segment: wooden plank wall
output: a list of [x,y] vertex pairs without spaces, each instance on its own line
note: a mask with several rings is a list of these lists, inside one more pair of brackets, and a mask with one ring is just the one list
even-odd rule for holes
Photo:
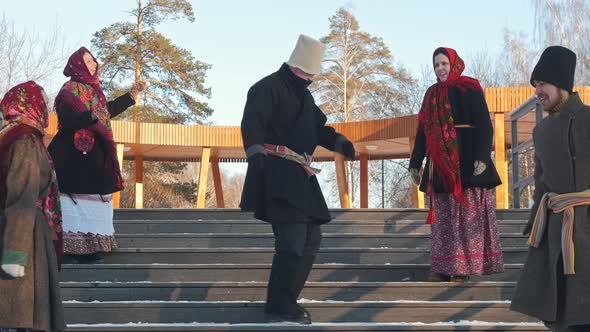
[[[184,125],[157,123],[137,123],[122,121],[112,121],[113,130],[117,143],[130,144],[185,146],[234,147],[242,147],[241,133],[238,126],[218,126]],[[410,115],[401,117],[346,123],[336,123],[330,124],[354,142],[360,142],[410,137],[414,136],[417,125],[416,115]],[[533,87],[509,87],[505,88],[486,88],[485,93],[490,113],[508,113],[528,99],[534,92]],[[577,87],[573,89],[579,92],[582,99],[586,104],[590,104],[590,87]],[[50,124],[47,132],[53,136],[57,131],[57,117],[53,112],[50,116]]]

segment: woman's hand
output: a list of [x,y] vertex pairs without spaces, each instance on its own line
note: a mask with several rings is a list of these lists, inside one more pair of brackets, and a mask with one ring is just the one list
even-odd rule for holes
[[131,97],[135,99],[137,95],[146,89],[147,85],[145,82],[141,81],[136,81],[131,88],[129,94],[130,92]]
[[23,277],[25,273],[24,274],[25,269],[24,266],[17,264],[2,264],[1,267],[7,274],[13,277]]
[[412,180],[415,185],[419,185],[420,184],[420,180],[419,169],[413,168],[411,168],[408,170],[410,174]]
[[474,164],[474,170],[473,175],[476,176],[480,175],[481,174],[487,169],[487,165],[482,161],[475,161]]

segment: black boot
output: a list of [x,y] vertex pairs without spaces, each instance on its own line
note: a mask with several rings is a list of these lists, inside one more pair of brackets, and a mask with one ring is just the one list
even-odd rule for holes
[[80,262],[77,256],[79,255],[69,254],[64,254],[62,263],[65,264],[79,264]]
[[79,262],[83,264],[100,264],[104,263],[104,260],[103,253],[91,253],[93,254],[77,255],[76,255]]
[[267,299],[265,307],[265,315],[268,322],[278,322],[285,321],[303,324],[311,324],[311,319],[307,311],[297,306],[296,300],[298,295],[296,282],[297,276],[301,274],[298,270],[300,266],[301,257],[294,255],[283,255],[275,254],[273,257],[273,262],[267,290]]
[[[306,256],[302,256],[299,261],[299,266],[296,273],[294,284],[294,289],[296,296],[295,298],[297,299],[303,289],[306,282],[311,271],[316,257],[314,256],[308,255]],[[304,311],[311,320],[311,316],[307,310],[296,302],[297,309]]]

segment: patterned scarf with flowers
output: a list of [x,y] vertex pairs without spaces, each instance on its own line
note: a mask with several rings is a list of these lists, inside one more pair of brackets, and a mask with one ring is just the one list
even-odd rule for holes
[[[427,188],[427,194],[433,199],[433,172],[437,173],[441,179],[445,190],[453,195],[461,204],[466,204],[462,192],[461,176],[457,135],[454,125],[454,121],[448,92],[450,87],[456,87],[462,92],[475,89],[483,91],[480,84],[476,79],[461,75],[465,67],[464,62],[453,49],[440,47],[435,50],[434,54],[443,53],[449,58],[450,72],[446,81],[442,82],[440,80],[429,88],[426,92],[418,118],[420,130],[424,132],[426,139],[426,147],[427,155],[431,161],[432,170]],[[434,220],[434,211],[431,203],[431,208],[427,221],[430,225]]]
[[85,155],[93,150],[97,138],[102,140],[105,150],[105,163],[104,168],[107,173],[115,177],[118,191],[124,189],[124,182],[120,170],[120,166],[116,154],[116,146],[111,126],[110,115],[107,105],[107,101],[101,88],[98,77],[98,64],[97,67],[97,72],[91,76],[82,57],[87,52],[96,61],[92,55],[86,48],[82,47],[71,55],[64,70],[64,75],[72,78],[63,85],[55,100],[55,109],[59,112],[60,109],[70,109],[76,112],[86,112],[90,111],[98,121],[89,127],[78,130],[74,133],[74,147]]
[[[28,81],[14,87],[7,92],[0,104],[0,110],[8,124],[0,130],[0,160],[4,160],[4,156],[8,151],[12,143],[22,135],[32,133],[39,137],[39,144],[46,153],[51,170],[49,190],[46,197],[39,197],[36,204],[37,209],[42,210],[50,230],[50,234],[55,246],[58,262],[61,262],[63,241],[62,236],[62,217],[59,196],[59,189],[52,159],[42,142],[42,137],[48,124],[48,113],[46,101],[42,88],[33,81]],[[1,200],[5,200],[5,188],[2,188]],[[6,170],[2,168],[0,178],[5,176]]]

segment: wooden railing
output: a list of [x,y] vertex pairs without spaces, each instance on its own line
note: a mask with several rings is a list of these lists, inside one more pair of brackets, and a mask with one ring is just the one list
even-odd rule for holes
[[519,155],[530,149],[533,145],[533,141],[532,137],[522,143],[518,144],[518,121],[534,110],[535,112],[536,125],[543,119],[543,112],[540,104],[536,96],[532,96],[508,114],[511,121],[511,141],[516,143],[512,145],[511,149],[512,163],[512,174],[513,208],[520,208],[520,191],[528,185],[532,185],[534,181],[533,176],[529,176],[523,179],[520,179],[519,170]]

